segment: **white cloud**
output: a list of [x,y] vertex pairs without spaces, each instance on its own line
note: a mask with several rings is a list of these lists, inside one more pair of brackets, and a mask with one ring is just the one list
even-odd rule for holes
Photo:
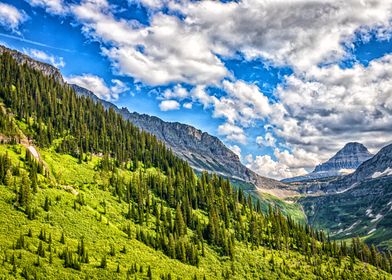
[[161,111],[178,110],[180,108],[180,104],[177,101],[173,100],[163,100],[159,105],[159,107]]
[[130,89],[127,85],[122,82],[118,80],[112,80],[112,85],[110,88],[101,77],[95,75],[89,74],[84,74],[80,76],[76,76],[66,77],[66,81],[70,84],[75,84],[85,88],[93,92],[96,96],[100,98],[108,101],[117,100],[120,94]]
[[228,148],[232,150],[240,159],[241,157],[241,148],[237,145],[229,145]]
[[109,58],[118,73],[134,77],[135,79],[151,85],[163,85],[172,82],[183,82],[192,84],[216,83],[229,74],[224,65],[210,49],[208,39],[200,33],[187,27],[179,18],[158,13],[152,17],[150,26],[144,26],[135,21],[115,18],[108,3],[103,0],[84,1],[79,5],[73,5],[72,10],[78,21],[82,23],[85,34],[104,43],[103,54]]
[[336,65],[321,68],[315,67],[305,74],[300,76],[294,74],[286,78],[285,84],[279,87],[276,93],[282,106],[270,120],[276,127],[275,133],[286,140],[294,147],[300,147],[307,152],[319,153],[321,161],[328,158],[348,141],[359,141],[372,148],[376,149],[392,140],[392,96],[392,55],[387,55],[377,60],[373,60],[367,67],[357,64],[350,69],[342,69]]
[[305,169],[293,170],[288,166],[278,161],[273,160],[270,155],[256,156],[255,158],[250,154],[245,158],[246,162],[246,166],[260,175],[272,178],[279,179],[292,177],[301,175],[306,173]]
[[185,99],[185,98],[189,97],[189,93],[188,90],[180,85],[177,85],[172,88],[174,89],[166,89],[164,92],[162,97],[165,99],[170,99],[175,98],[181,100]]
[[64,4],[63,0],[24,0],[26,1],[32,6],[36,7],[37,6],[45,8],[45,10],[49,13],[57,15],[63,15],[67,13],[68,11],[68,7]]
[[119,94],[120,94],[124,92],[129,90],[130,88],[123,82],[117,79],[112,79],[111,81],[113,85],[110,88],[111,93],[112,97],[111,98],[116,100],[117,98],[118,100]]
[[273,135],[269,132],[267,132],[264,137],[262,136],[257,136],[256,139],[256,143],[260,146],[275,147],[276,141],[276,140]]
[[185,103],[184,102],[183,107],[187,109],[192,109],[193,103],[191,102],[186,102],[188,103]]
[[224,123],[218,127],[218,134],[221,135],[225,136],[227,140],[233,141],[236,142],[243,144],[246,144],[247,142],[247,138],[246,138],[244,130],[240,127],[234,125],[230,123]]
[[392,9],[392,2],[388,0],[379,0],[359,1],[355,0],[339,1],[284,1],[268,0],[264,1],[252,0],[244,0],[225,3],[218,1],[195,1],[171,2],[170,7],[179,11],[185,15],[185,23],[192,28],[205,34],[210,39],[213,52],[226,56],[233,55],[237,52],[241,52],[248,60],[260,57],[276,65],[289,65],[300,71],[322,62],[335,61],[347,55],[343,43],[349,45],[354,38],[355,31],[367,34],[371,28],[383,28],[390,31],[390,20]]
[[11,5],[3,3],[0,2],[0,23],[4,28],[9,29],[15,32],[17,32],[18,28],[20,24],[27,20],[27,16],[23,10],[19,10],[15,7]]
[[134,3],[140,4],[150,9],[156,10],[165,6],[169,1],[170,0],[128,0],[129,2]]
[[28,55],[36,59],[50,64],[58,68],[61,68],[65,66],[65,63],[63,57],[57,57],[53,55],[47,53],[43,51],[35,49],[24,49],[23,51]]

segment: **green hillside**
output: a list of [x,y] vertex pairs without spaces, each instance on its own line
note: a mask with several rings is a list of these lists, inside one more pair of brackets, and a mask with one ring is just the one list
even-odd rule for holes
[[0,149],[0,274],[3,279],[261,279],[392,279],[391,270],[392,256],[378,251],[358,241],[349,246],[331,241],[324,233],[283,215],[278,208],[269,207],[239,189],[233,188],[228,180],[204,173],[198,178],[188,164],[176,157],[151,135],[140,131],[111,110],[105,111],[103,106],[83,97],[77,97],[70,88],[24,65],[20,66],[8,53],[0,56],[0,96],[1,100],[0,121],[1,144]]

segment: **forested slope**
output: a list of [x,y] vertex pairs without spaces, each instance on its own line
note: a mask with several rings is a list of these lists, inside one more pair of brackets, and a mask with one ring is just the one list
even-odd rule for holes
[[[195,279],[247,279],[344,279],[390,279],[392,254],[379,252],[374,248],[369,248],[358,240],[354,240],[351,246],[330,241],[325,234],[284,216],[276,208],[263,212],[261,203],[255,203],[240,190],[233,189],[228,180],[204,173],[198,178],[186,162],[178,158],[153,136],[139,130],[112,110],[105,110],[102,105],[87,98],[77,96],[71,88],[26,65],[21,65],[5,52],[0,57],[1,140],[0,159],[0,241],[1,255],[0,274],[4,278],[51,279],[128,279]],[[27,148],[33,146],[40,152],[36,158]]]

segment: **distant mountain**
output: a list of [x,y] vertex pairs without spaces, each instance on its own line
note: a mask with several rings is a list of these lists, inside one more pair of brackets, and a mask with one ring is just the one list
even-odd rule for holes
[[355,142],[348,143],[330,159],[326,162],[319,165],[314,169],[313,173],[323,172],[338,171],[346,169],[355,169],[361,164],[373,156],[363,144]]
[[310,173],[306,175],[302,176],[295,177],[282,180],[284,182],[298,182],[303,181],[316,180],[329,177],[334,177],[338,176],[345,175],[354,171],[359,165],[373,156],[363,144],[355,142],[348,143],[331,158],[327,161],[319,165]]
[[283,197],[297,194],[293,188],[283,183],[272,179],[260,176],[243,165],[240,161],[239,157],[222,143],[218,138],[200,130],[192,126],[176,122],[166,122],[157,117],[135,112],[131,113],[125,108],[120,109],[112,103],[99,99],[94,93],[84,88],[77,85],[69,85],[74,89],[76,93],[102,103],[107,109],[112,108],[134,124],[140,128],[154,135],[172,149],[175,154],[187,161],[195,169],[199,171],[205,170],[209,172],[217,173],[230,178],[251,183],[261,190],[270,193],[279,197]]
[[375,156],[361,164],[354,173],[344,176],[321,185],[315,186],[313,192],[319,194],[316,196],[309,196],[299,200],[303,206],[310,223],[316,226],[328,229],[333,237],[338,238],[346,238],[356,236],[367,236],[367,241],[377,244],[382,247],[392,248],[392,144],[380,150]]

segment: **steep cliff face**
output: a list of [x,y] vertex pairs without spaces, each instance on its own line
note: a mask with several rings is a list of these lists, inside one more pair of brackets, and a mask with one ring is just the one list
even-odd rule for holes
[[212,136],[207,133],[188,125],[176,122],[170,123],[149,115],[128,112],[123,109],[122,112],[124,116],[137,126],[155,135],[169,146],[178,154],[189,162],[195,168],[201,170],[207,170],[226,175],[231,174],[231,177],[234,177],[250,179],[250,175],[246,168],[241,164],[238,156],[229,149],[217,138]]
[[166,122],[157,117],[144,114],[140,114],[135,112],[131,113],[125,108],[120,109],[112,103],[100,99],[90,91],[82,87],[75,85],[70,85],[78,94],[92,99],[103,104],[107,109],[111,108],[118,112],[124,117],[140,128],[154,135],[168,146],[181,158],[189,162],[193,168],[200,171],[205,170],[209,172],[213,172],[233,179],[248,182],[254,185],[261,191],[266,192],[281,197],[296,195],[297,193],[294,187],[272,179],[260,176],[243,165],[240,161],[239,157],[222,143],[218,138],[200,130],[188,125],[176,122]]
[[26,55],[17,51],[9,49],[1,45],[0,46],[0,54],[3,54],[5,52],[9,53],[18,63],[23,64],[28,64],[28,65],[36,70],[40,71],[45,75],[54,77],[55,80],[59,82],[64,83],[64,81],[59,69],[49,64],[38,61],[37,61]]

